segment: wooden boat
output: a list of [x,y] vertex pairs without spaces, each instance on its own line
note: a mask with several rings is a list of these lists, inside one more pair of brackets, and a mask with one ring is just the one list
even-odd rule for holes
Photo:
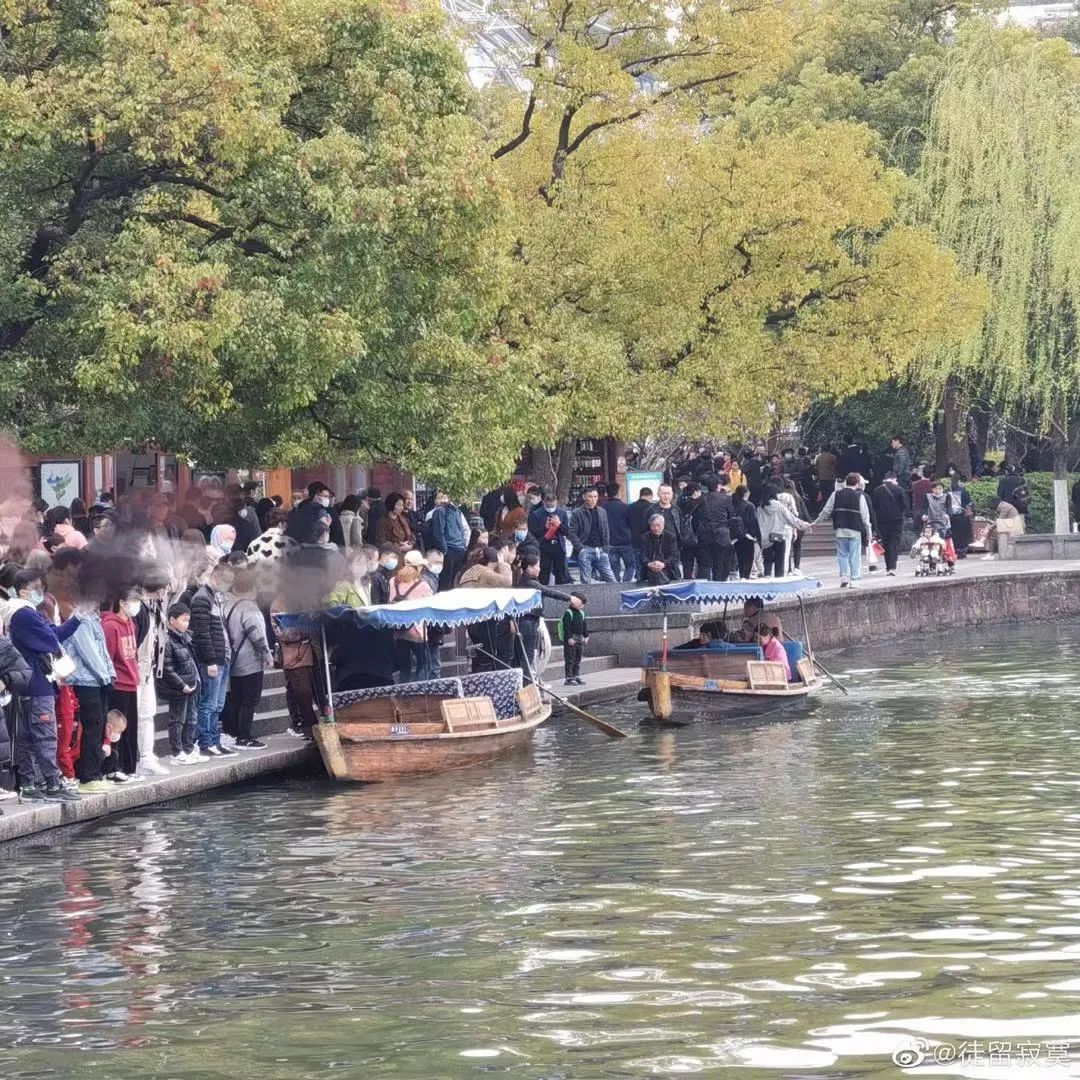
[[440,693],[400,696],[393,694],[335,707],[335,722],[318,724],[313,732],[329,774],[337,780],[378,781],[409,775],[439,772],[473,765],[529,744],[535,728],[551,716],[551,704],[542,701],[537,687],[530,685],[517,691],[518,713],[500,720],[489,697],[450,697]]
[[663,722],[672,718],[674,701],[679,700],[698,714],[729,714],[735,705],[743,715],[803,700],[824,686],[813,657],[803,608],[804,643],[785,639],[793,679],[788,680],[782,663],[765,661],[757,645],[718,642],[699,649],[667,651],[667,612],[672,606],[725,606],[755,598],[765,603],[782,596],[796,596],[802,609],[802,594],[821,587],[820,580],[803,578],[791,579],[782,578],[732,583],[685,582],[622,592],[620,609],[624,611],[640,611],[643,607],[662,608],[664,616],[662,651],[647,655],[642,667],[640,700],[647,702],[654,718]]
[[[521,670],[514,668],[427,681],[331,693],[331,707],[313,732],[328,773],[336,779],[369,782],[470,766],[529,744],[536,728],[550,717],[552,709],[535,685],[523,686]],[[421,599],[359,609],[340,607],[321,612],[275,615],[275,622],[288,633],[322,634],[327,684],[332,685],[326,636],[328,624],[339,637],[353,627],[392,632],[423,623],[447,628],[520,616],[542,608],[542,594],[533,589],[456,589]]]

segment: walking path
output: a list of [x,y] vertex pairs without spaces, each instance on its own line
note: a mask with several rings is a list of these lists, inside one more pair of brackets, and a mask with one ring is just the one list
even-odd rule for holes
[[[247,752],[189,767],[173,767],[171,774],[117,787],[103,795],[85,796],[76,804],[20,804],[14,801],[0,802],[0,843],[63,826],[74,825],[117,812],[186,797],[214,788],[303,768],[319,768],[316,749],[286,734],[270,734],[264,728],[259,735],[268,743],[265,750]],[[1080,573],[1080,561],[984,561],[973,557],[959,562],[955,577],[914,578],[911,560],[902,561],[897,577],[888,577],[883,570],[865,575],[856,590],[840,590],[837,563],[831,558],[817,557],[803,560],[803,573],[822,579],[824,588],[817,595],[845,594],[857,598],[863,590],[947,588],[964,580],[1001,578],[1023,575],[1055,576]],[[583,669],[584,687],[562,687],[561,662],[551,662],[545,675],[555,693],[583,706],[632,693],[641,684],[639,667],[606,667],[595,670]],[[266,728],[273,721],[285,727],[288,713],[282,709],[263,715]]]

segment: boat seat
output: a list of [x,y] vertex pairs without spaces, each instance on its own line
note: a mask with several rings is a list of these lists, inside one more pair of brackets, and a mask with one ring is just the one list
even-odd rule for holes
[[797,673],[798,665],[800,661],[804,658],[804,650],[801,642],[788,639],[788,640],[782,641],[792,673],[792,681],[795,682],[801,681]]
[[490,698],[486,696],[478,696],[444,700],[441,704],[441,714],[448,732],[477,731],[497,728],[498,720]]
[[523,677],[520,668],[474,673],[461,676],[460,683],[462,689],[461,696],[468,698],[482,696],[491,698],[496,716],[500,721],[519,715],[517,693],[523,687]]

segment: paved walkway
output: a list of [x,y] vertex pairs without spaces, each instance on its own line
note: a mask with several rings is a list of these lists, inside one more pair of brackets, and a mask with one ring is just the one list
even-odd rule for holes
[[64,825],[76,824],[117,812],[188,796],[210,789],[293,769],[309,763],[314,766],[318,759],[316,748],[292,736],[282,734],[266,737],[267,749],[239,753],[235,756],[214,759],[194,766],[173,766],[169,775],[116,786],[108,792],[97,795],[84,795],[78,803],[20,803],[12,799],[0,803],[0,842]]
[[[896,576],[891,577],[886,574],[883,561],[878,560],[879,570],[869,574],[865,565],[856,589],[878,589],[914,585],[928,585],[955,580],[1022,574],[1039,574],[1044,575],[1080,571],[1080,560],[1038,561],[1013,560],[1003,561],[999,559],[984,561],[980,555],[970,556],[957,562],[955,574],[951,577],[927,578],[916,578],[914,574],[915,563],[905,553],[899,561]],[[802,570],[805,576],[819,578],[827,591],[840,592],[838,563],[835,558],[816,557],[802,560]]]

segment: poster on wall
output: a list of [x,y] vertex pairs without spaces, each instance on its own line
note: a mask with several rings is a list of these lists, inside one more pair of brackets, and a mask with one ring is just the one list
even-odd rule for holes
[[38,468],[38,482],[41,498],[51,507],[60,506],[69,507],[73,499],[82,497],[82,460],[40,461]]
[[663,472],[630,471],[626,473],[626,503],[634,503],[638,498],[642,487],[650,488],[655,500],[658,488],[664,481]]

